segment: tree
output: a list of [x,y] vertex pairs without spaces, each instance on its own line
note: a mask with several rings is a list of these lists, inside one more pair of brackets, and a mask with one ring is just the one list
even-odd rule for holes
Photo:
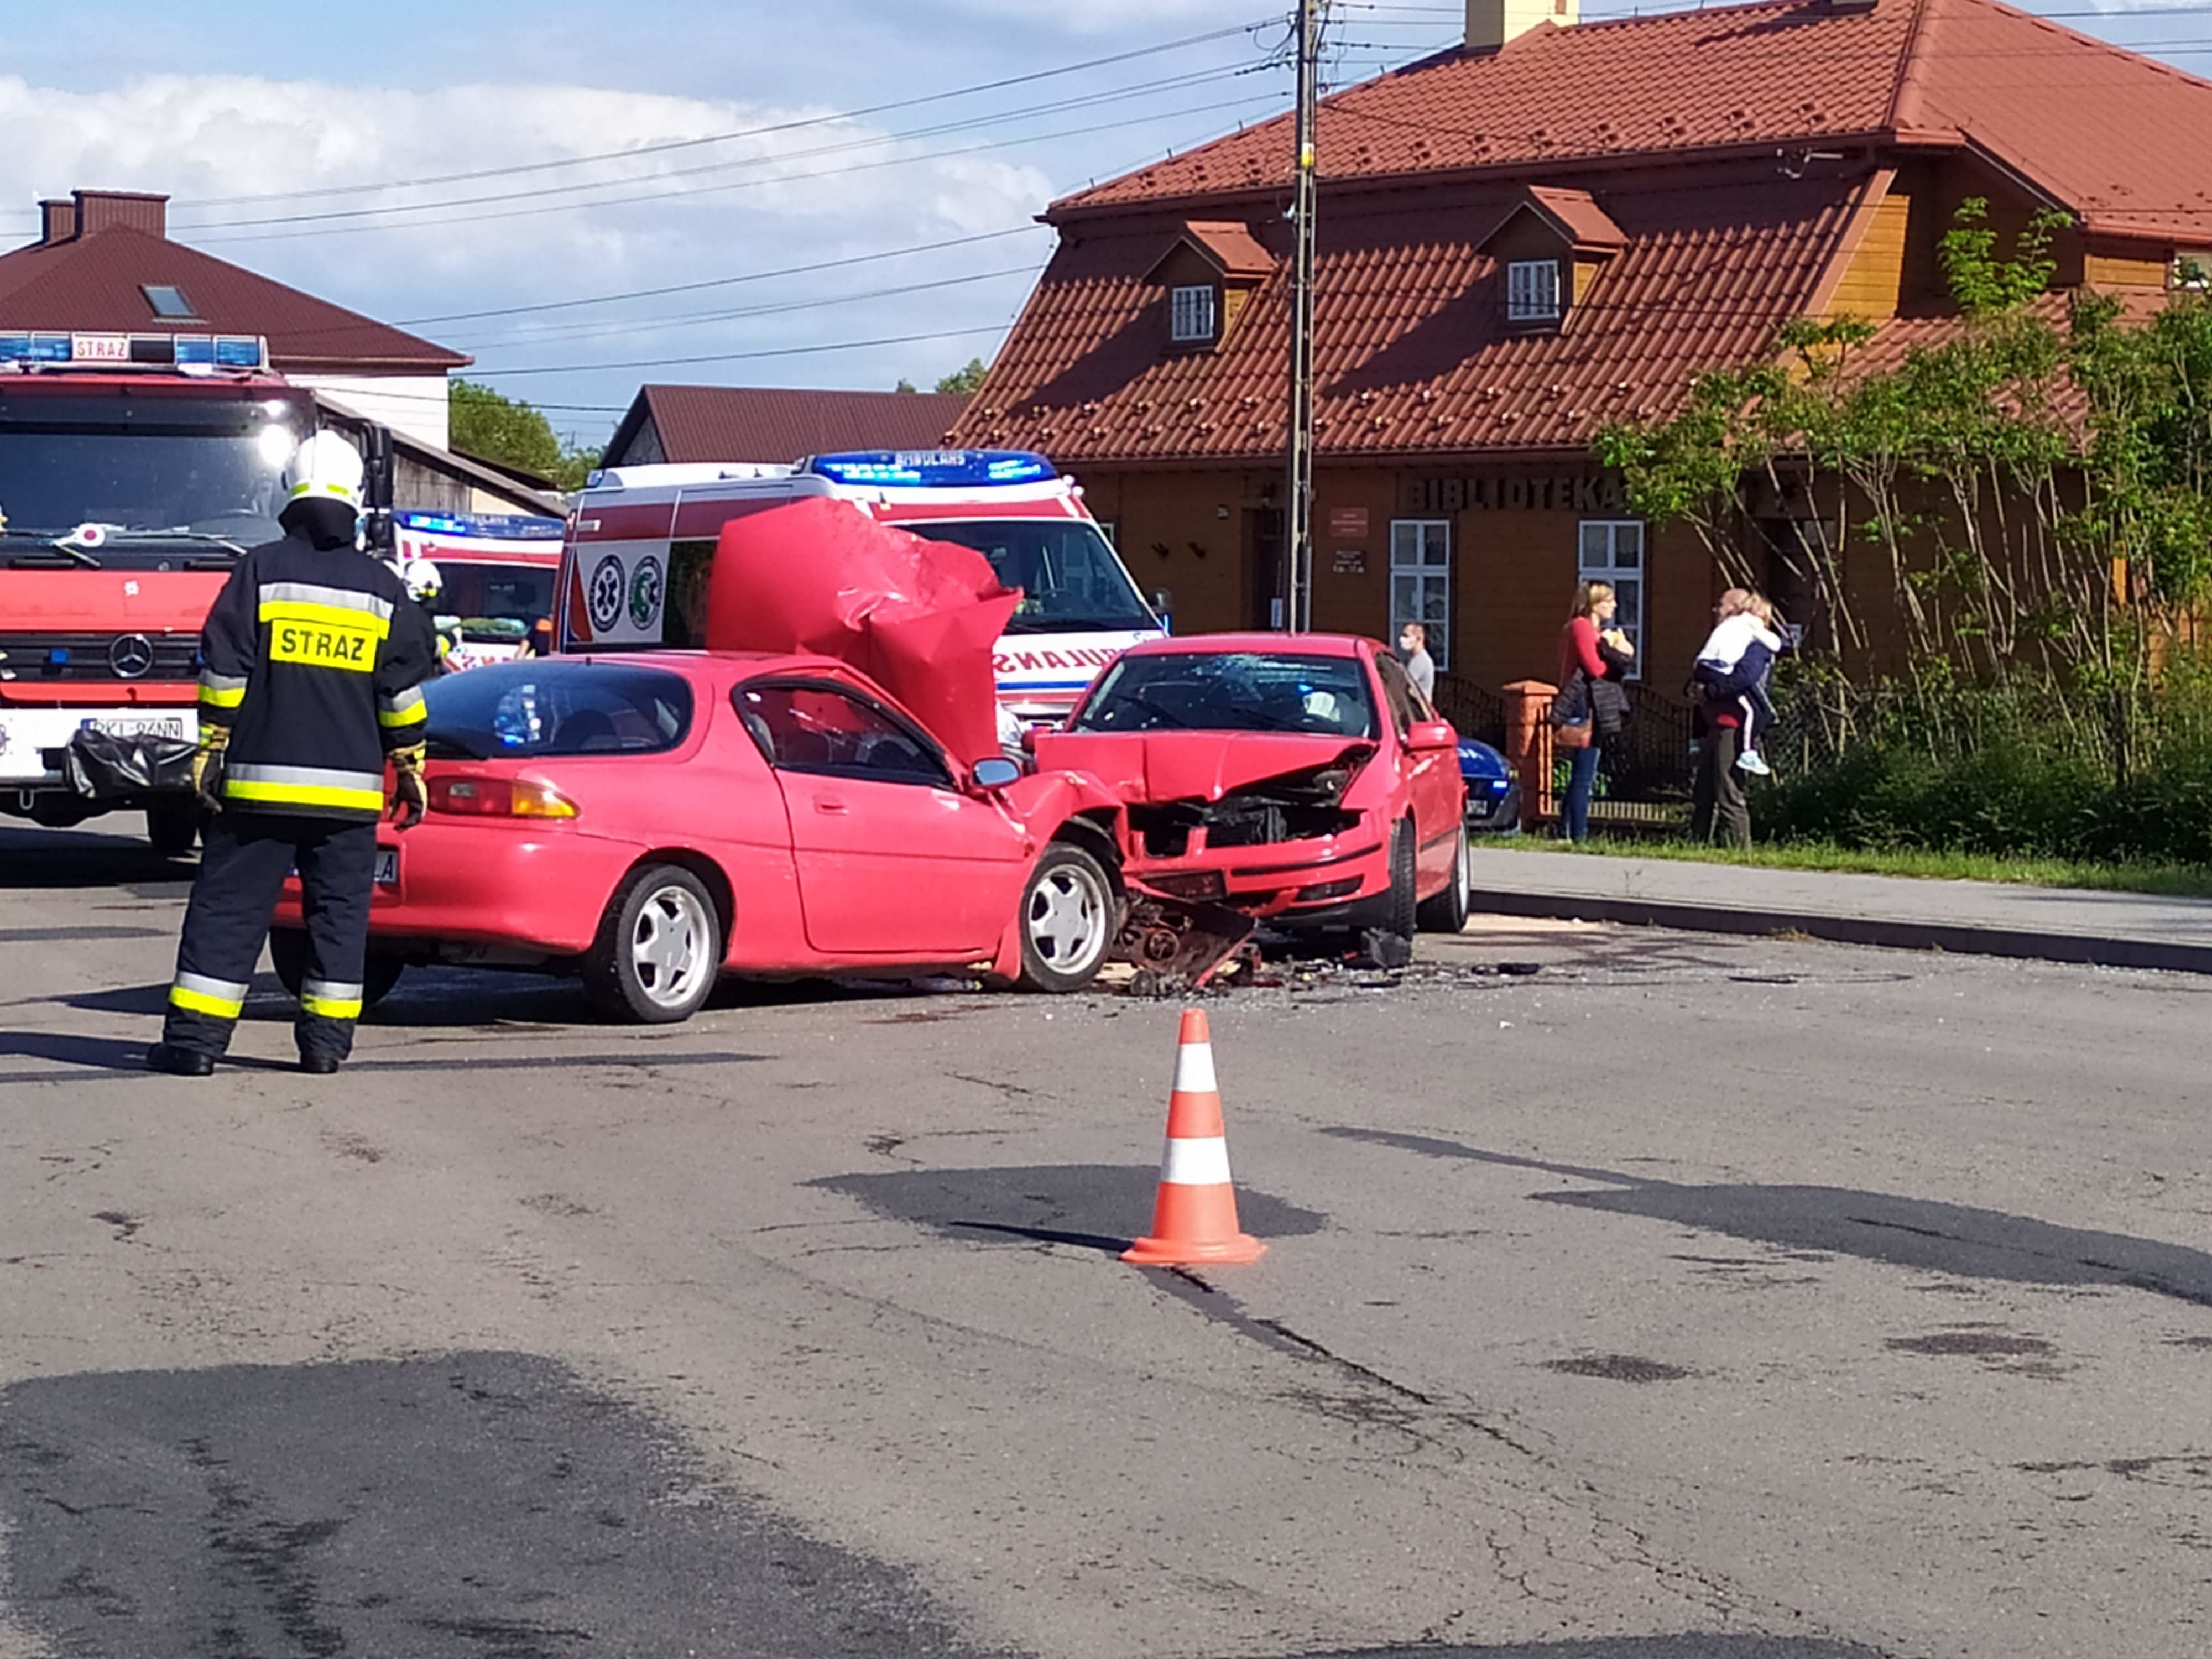
[[910,380],[902,377],[895,385],[894,391],[898,393],[909,394],[917,393],[918,387]]
[[482,384],[457,379],[449,385],[450,442],[454,450],[550,478],[562,491],[580,489],[589,471],[598,464],[599,449],[562,441],[544,413],[523,400],[510,398]]
[[955,393],[972,396],[982,388],[989,367],[978,356],[961,368],[940,379],[934,388],[938,393]]

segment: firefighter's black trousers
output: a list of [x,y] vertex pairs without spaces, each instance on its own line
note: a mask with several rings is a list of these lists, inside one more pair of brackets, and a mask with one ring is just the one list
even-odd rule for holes
[[295,1035],[301,1054],[343,1060],[349,1056],[363,996],[362,982],[376,850],[375,823],[231,810],[217,816],[204,836],[202,860],[185,917],[162,1040],[173,1047],[218,1057],[224,1053],[242,1008],[284,879],[296,866],[301,880],[308,952]]

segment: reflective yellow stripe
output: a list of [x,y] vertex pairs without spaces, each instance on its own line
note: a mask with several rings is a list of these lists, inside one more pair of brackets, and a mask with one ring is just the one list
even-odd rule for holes
[[242,685],[234,690],[220,689],[204,684],[198,689],[198,702],[203,705],[217,708],[234,708],[242,705],[246,690]]
[[398,728],[427,722],[428,712],[426,704],[419,701],[410,707],[398,710],[380,709],[378,718],[380,725],[386,728]]
[[234,775],[225,779],[225,796],[228,799],[263,803],[334,807],[380,812],[385,803],[382,789],[368,790],[314,786],[258,782],[240,780]]
[[179,1008],[222,1018],[236,1019],[242,1012],[243,1000],[232,1000],[214,996],[179,985],[172,987],[168,999],[171,1005]]
[[368,632],[380,639],[389,636],[390,621],[371,611],[297,600],[263,599],[259,605],[258,617],[261,622],[295,621],[347,631]]
[[303,991],[301,999],[301,1010],[311,1016],[344,1020],[357,1019],[363,1009],[361,999],[338,1000],[327,998]]

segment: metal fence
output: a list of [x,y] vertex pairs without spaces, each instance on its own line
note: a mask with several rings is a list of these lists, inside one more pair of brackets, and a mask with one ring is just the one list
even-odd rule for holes
[[1505,713],[1504,699],[1499,695],[1460,676],[1446,673],[1437,676],[1432,701],[1437,713],[1454,726],[1460,734],[1503,749],[1505,740]]

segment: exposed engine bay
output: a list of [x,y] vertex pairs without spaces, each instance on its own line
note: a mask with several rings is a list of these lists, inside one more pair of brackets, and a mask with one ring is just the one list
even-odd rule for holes
[[1176,860],[1189,853],[1193,831],[1203,830],[1207,848],[1246,847],[1319,838],[1340,834],[1358,824],[1361,815],[1340,805],[1346,789],[1375,751],[1373,744],[1363,744],[1348,748],[1329,763],[1255,781],[1226,791],[1217,799],[1186,799],[1156,804],[1131,804],[1127,821],[1149,857]]

